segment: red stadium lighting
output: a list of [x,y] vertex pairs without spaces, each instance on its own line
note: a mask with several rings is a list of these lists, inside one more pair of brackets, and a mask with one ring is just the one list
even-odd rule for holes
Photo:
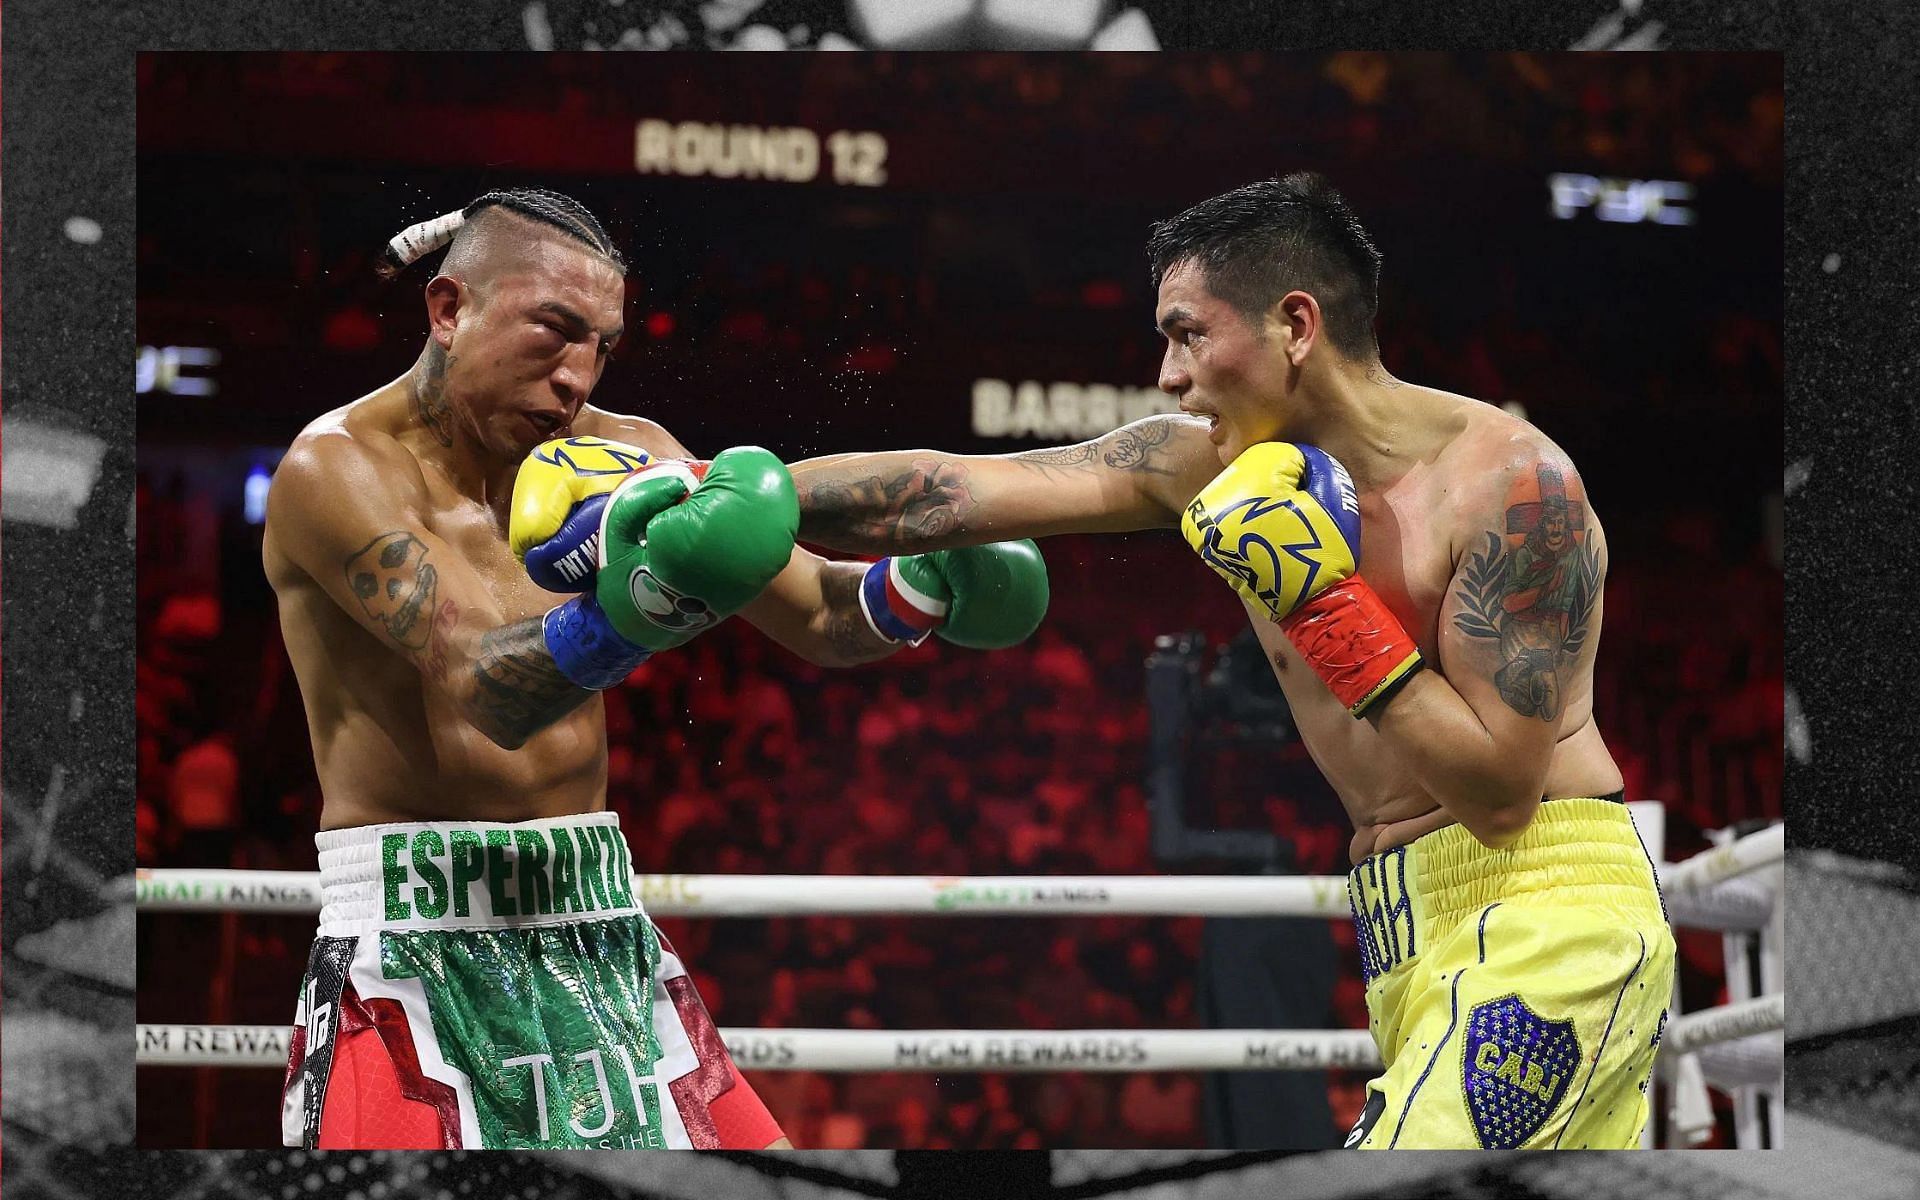
[[675,320],[671,313],[663,311],[657,311],[648,315],[645,324],[646,331],[649,336],[657,339],[669,337],[675,328]]
[[1127,296],[1123,287],[1115,281],[1102,279],[1089,281],[1082,287],[1082,301],[1087,307],[1099,309],[1111,309],[1120,307],[1126,302]]

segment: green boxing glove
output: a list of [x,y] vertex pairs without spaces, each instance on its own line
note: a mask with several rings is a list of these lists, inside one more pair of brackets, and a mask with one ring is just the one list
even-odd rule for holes
[[1044,561],[1031,539],[932,552],[916,556],[883,558],[868,568],[860,589],[861,607],[875,633],[889,641],[917,644],[936,631],[942,639],[967,648],[994,649],[1012,646],[1032,635],[1045,614],[1050,597]]
[[601,522],[598,569],[593,590],[550,610],[545,621],[546,641],[558,668],[579,686],[598,689],[614,686],[651,653],[680,645],[749,603],[790,561],[799,519],[797,499],[788,469],[771,453],[756,446],[725,450],[709,463],[670,461],[635,473],[609,495]]

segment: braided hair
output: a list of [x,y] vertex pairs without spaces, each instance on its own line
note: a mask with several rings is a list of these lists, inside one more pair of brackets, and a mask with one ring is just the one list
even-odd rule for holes
[[479,212],[498,206],[556,229],[608,259],[624,275],[628,266],[602,225],[585,206],[563,194],[538,187],[488,191],[460,209],[411,225],[390,239],[380,252],[375,269],[384,278],[392,279],[413,262],[447,245],[461,228]]

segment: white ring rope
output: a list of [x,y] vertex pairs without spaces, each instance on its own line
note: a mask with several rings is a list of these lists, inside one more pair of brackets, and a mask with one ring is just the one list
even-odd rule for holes
[[1785,852],[1784,825],[1776,822],[1768,827],[1694,856],[1682,863],[1665,867],[1661,873],[1662,890],[1670,901],[1696,895],[1725,880],[1783,861]]
[[[813,915],[1275,915],[1341,917],[1349,915],[1345,877],[1159,876],[972,876],[675,875],[635,875],[636,896],[653,916],[755,917]],[[321,903],[318,872],[154,869],[139,872],[136,903],[145,911],[318,913]]]
[[[667,874],[635,876],[636,894],[645,908],[655,916],[757,917],[803,915],[955,915],[978,916],[1100,915],[1348,917],[1345,876],[848,876]],[[1709,929],[1754,929],[1764,925],[1772,911],[1772,889],[1759,881],[1725,882],[1784,858],[1784,828],[1779,824],[1661,870],[1662,885],[1676,924]],[[136,902],[141,911],[283,913],[318,913],[321,903],[318,873],[216,869],[142,869],[138,874]]]
[[1780,1039],[1770,1034],[1757,1034],[1702,1046],[1698,1052],[1705,1081],[1724,1090],[1746,1087],[1779,1088],[1783,1081],[1784,1060]]
[[[1130,876],[1034,877],[677,875],[636,875],[635,895],[656,916],[921,915],[1174,915],[1342,918],[1349,915],[1345,876]],[[1382,1064],[1370,1033],[1364,1030],[934,1030],[904,1031],[735,1028],[719,1030],[732,1058],[745,1069],[835,1072],[935,1072],[1375,1070]],[[1784,996],[1776,993],[1670,1019],[1658,1056],[1673,1099],[1672,1121],[1682,1141],[1698,1144],[1713,1123],[1707,1085],[1729,1090],[1777,1085],[1784,1076]],[[1675,926],[1747,932],[1766,929],[1775,917],[1780,874],[1738,878],[1784,861],[1784,827],[1777,824],[1679,863],[1658,867],[1663,895]],[[318,872],[156,869],[138,871],[135,902],[140,911],[314,914],[322,904]],[[276,1025],[142,1024],[137,1027],[136,1066],[286,1068],[292,1029]]]
[[[1068,1031],[759,1029],[734,1027],[719,1030],[731,1054],[743,1069],[841,1072],[1199,1071],[1377,1069],[1381,1064],[1370,1033],[1363,1030],[1086,1030]],[[140,1024],[135,1063],[145,1066],[233,1066],[285,1068],[291,1029],[266,1025]],[[1670,1024],[1663,1052],[1682,1053],[1709,1043],[1784,1028],[1783,997],[1772,996],[1676,1018]]]
[[1663,1050],[1676,1054],[1682,1054],[1700,1047],[1757,1034],[1783,1030],[1785,1021],[1784,994],[1775,993],[1675,1017],[1670,1022],[1663,1040]]
[[1669,1025],[1658,1060],[1669,1087],[1671,1137],[1687,1145],[1697,1145],[1709,1138],[1716,1121],[1707,1089],[1710,1085],[1737,1094],[1743,1088],[1776,1088],[1784,1077],[1784,995],[1774,993],[1675,1018]]

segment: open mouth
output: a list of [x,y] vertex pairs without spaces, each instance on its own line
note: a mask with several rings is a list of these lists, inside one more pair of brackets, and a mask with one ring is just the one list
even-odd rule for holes
[[525,414],[526,421],[543,440],[552,437],[563,428],[563,421],[557,415],[543,412],[530,412]]
[[1180,410],[1190,416],[1206,420],[1210,437],[1218,433],[1220,422],[1219,414],[1205,410],[1184,408]]

